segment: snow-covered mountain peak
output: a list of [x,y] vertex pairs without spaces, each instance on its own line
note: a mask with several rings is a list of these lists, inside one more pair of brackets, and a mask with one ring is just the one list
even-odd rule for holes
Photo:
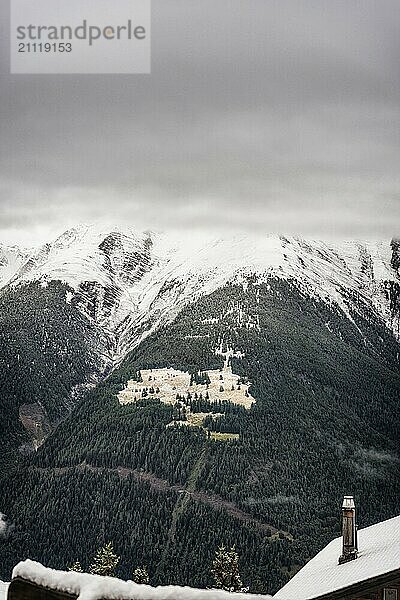
[[348,314],[357,309],[357,305],[367,306],[398,335],[399,331],[398,309],[392,310],[398,301],[400,254],[400,244],[393,242],[347,242],[335,244],[274,235],[256,236],[242,234],[222,237],[190,232],[167,233],[141,232],[129,226],[81,225],[67,231],[53,241],[36,250],[23,265],[15,263],[14,285],[35,281],[61,280],[70,287],[82,312],[115,337],[116,361],[148,334],[175,317],[184,306],[230,282],[246,283],[250,275],[260,282],[272,276],[293,280],[303,294],[318,297]]
[[81,284],[89,281],[104,286],[114,285],[119,277],[130,279],[134,279],[135,267],[140,257],[138,255],[151,245],[151,239],[144,233],[137,233],[130,229],[115,229],[111,230],[88,225],[83,225],[67,231],[58,237],[55,241],[45,244],[33,252],[26,264],[16,274],[14,281],[45,280],[59,279],[67,283],[73,288],[78,289]]

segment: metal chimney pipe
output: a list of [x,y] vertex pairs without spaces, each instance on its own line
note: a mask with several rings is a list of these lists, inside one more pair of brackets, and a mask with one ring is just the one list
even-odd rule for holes
[[342,508],[342,553],[339,559],[339,565],[357,558],[357,541],[356,518],[356,510],[353,496],[345,496],[343,501]]

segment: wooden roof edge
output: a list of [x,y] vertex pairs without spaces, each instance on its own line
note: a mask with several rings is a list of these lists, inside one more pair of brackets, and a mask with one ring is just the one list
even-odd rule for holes
[[47,592],[51,600],[75,600],[78,598],[78,594],[73,594],[68,592],[41,585],[28,579],[19,576],[12,579],[9,585],[7,593],[7,600],[32,600],[32,591],[38,591],[37,598],[41,597],[38,593],[45,591]]

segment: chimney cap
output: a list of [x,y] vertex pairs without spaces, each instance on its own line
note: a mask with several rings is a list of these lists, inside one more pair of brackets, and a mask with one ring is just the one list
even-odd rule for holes
[[344,496],[342,507],[342,509],[355,509],[354,497],[352,496]]

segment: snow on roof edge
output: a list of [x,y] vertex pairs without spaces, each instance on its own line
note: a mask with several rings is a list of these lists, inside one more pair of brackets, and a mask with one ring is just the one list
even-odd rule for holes
[[0,581],[0,600],[6,600],[7,596],[7,592],[9,584],[10,583],[6,582]]
[[84,573],[59,571],[45,567],[37,562],[28,559],[17,564],[13,570],[12,579],[19,577],[50,589],[66,592],[78,596],[79,600],[137,600],[268,600],[273,598],[268,595],[258,595],[237,593],[233,594],[222,590],[208,589],[198,589],[174,585],[153,587],[149,585],[137,584],[131,581],[125,581],[111,577],[106,577]]
[[314,600],[333,593],[337,593],[360,583],[366,583],[370,580],[393,573],[400,570],[400,556],[398,552],[398,548],[400,541],[400,516],[396,516],[374,524],[358,531],[359,543],[358,559],[339,565],[338,560],[342,547],[342,536],[335,538],[317,554],[306,563],[274,596],[274,600]]

